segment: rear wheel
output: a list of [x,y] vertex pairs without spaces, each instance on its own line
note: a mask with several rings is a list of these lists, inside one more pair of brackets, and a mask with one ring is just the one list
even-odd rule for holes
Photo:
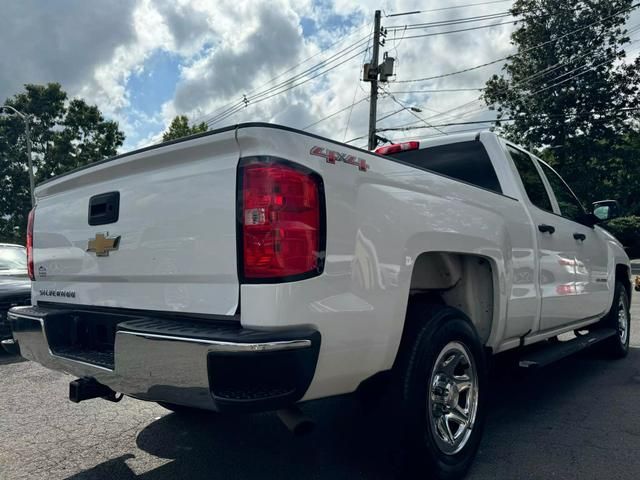
[[603,342],[603,347],[608,355],[614,358],[623,358],[628,354],[630,334],[630,311],[628,293],[621,282],[616,282],[612,307],[606,317],[601,320],[598,325],[604,328],[612,328],[616,330],[616,335]]
[[428,309],[410,309],[411,323],[416,326],[409,342],[405,342],[398,373],[401,389],[399,410],[401,417],[403,459],[409,478],[424,477],[446,479],[460,478],[466,473],[478,449],[483,429],[486,404],[486,364],[482,346],[470,321],[463,313],[453,308],[442,306],[429,306]]

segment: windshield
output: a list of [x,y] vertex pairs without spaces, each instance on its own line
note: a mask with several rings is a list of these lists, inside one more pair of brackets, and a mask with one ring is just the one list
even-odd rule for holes
[[0,272],[8,270],[26,270],[27,268],[26,249],[22,247],[0,247]]

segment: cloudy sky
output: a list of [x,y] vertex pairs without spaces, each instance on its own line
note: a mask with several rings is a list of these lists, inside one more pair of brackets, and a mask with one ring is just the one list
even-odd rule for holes
[[[474,23],[417,30],[403,30],[403,25],[506,12],[511,1],[471,0],[387,0],[351,2],[344,0],[94,0],[3,0],[2,11],[5,21],[0,32],[0,101],[18,92],[24,83],[60,82],[71,96],[79,96],[98,105],[108,118],[117,120],[127,137],[123,151],[156,142],[175,114],[185,114],[192,120],[206,120],[215,128],[247,120],[277,122],[345,141],[366,134],[369,84],[360,81],[362,62],[370,57],[370,35],[374,9],[379,8],[386,14],[419,10],[424,13],[395,17],[383,16],[382,24],[389,29],[383,52],[396,59],[396,78],[384,88],[393,93],[382,96],[378,109],[381,127],[417,123],[424,119],[434,124],[487,118],[476,91],[420,92],[416,91],[481,87],[490,75],[500,70],[501,62],[463,74],[410,84],[402,81],[438,75],[498,59],[514,51],[508,40],[514,24],[505,24],[455,34],[408,38],[416,35],[502,23],[509,19],[499,17]],[[421,109],[414,115],[405,110],[398,114],[402,105]],[[394,132],[388,138],[399,139],[409,134],[405,132]],[[455,9],[442,8],[477,3],[485,4]],[[422,130],[420,136],[439,133],[434,130]],[[356,140],[354,145],[362,146],[367,140]]]

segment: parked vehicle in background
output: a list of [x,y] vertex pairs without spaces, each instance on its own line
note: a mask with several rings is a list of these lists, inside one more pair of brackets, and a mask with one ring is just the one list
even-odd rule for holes
[[[10,310],[11,325],[24,357],[80,377],[70,384],[70,399],[77,402],[99,397],[117,401],[116,392],[159,403],[175,411],[202,409],[223,413],[277,410],[294,431],[302,418],[295,402],[355,392],[382,391],[396,438],[390,439],[419,477],[460,478],[474,459],[481,439],[488,398],[487,365],[489,356],[519,349],[521,368],[540,367],[580,349],[600,342],[612,357],[625,357],[629,344],[630,264],[620,243],[596,224],[616,212],[613,200],[597,203],[599,218],[585,209],[554,170],[535,156],[490,132],[455,135],[382,147],[373,153],[290,128],[255,123],[239,125],[136,151],[48,180],[36,189],[37,205],[29,216],[27,247],[34,305]],[[558,341],[558,335],[579,330],[581,334],[567,342]]]
[[31,295],[31,283],[28,277],[27,270],[27,266],[26,249],[19,245],[0,243],[0,341],[11,338],[11,331],[7,319],[7,312],[11,307],[23,305],[30,305]]

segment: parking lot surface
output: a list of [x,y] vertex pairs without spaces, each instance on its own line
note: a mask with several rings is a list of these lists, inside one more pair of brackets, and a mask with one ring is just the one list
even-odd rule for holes
[[[304,405],[304,410],[318,422],[315,431],[306,437],[293,437],[273,414],[223,417],[214,415],[177,416],[156,405],[126,398],[118,405],[97,399],[76,405],[66,399],[70,377],[16,357],[0,353],[0,479],[132,479],[149,480],[179,478],[202,479],[380,479],[394,477],[387,446],[394,440],[385,436],[376,417],[363,412],[357,400],[347,396]],[[492,405],[480,450],[468,479],[640,479],[640,327],[640,295],[636,295],[632,309],[632,349],[626,360],[610,361],[595,352],[586,352],[536,372],[517,375],[512,372],[493,375]]]

